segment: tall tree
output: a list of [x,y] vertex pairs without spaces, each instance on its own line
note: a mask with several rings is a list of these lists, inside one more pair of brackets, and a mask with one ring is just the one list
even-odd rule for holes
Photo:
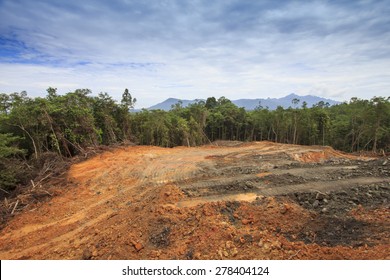
[[130,140],[131,136],[131,132],[130,128],[131,126],[130,121],[131,123],[129,111],[133,109],[136,102],[136,98],[133,98],[131,94],[127,88],[126,88],[123,94],[122,93],[121,106],[122,112],[120,121],[122,124],[123,140]]

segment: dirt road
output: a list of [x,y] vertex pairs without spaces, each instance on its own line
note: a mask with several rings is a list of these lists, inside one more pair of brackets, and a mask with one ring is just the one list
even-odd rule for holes
[[73,165],[61,187],[52,188],[55,196],[28,208],[11,219],[1,231],[0,242],[0,259],[340,259],[389,259],[390,221],[389,199],[390,189],[390,162],[386,159],[361,158],[341,153],[327,147],[313,147],[277,144],[268,142],[243,143],[235,142],[220,142],[213,145],[193,148],[179,147],[173,149],[141,146],[121,148],[103,153],[81,163]]

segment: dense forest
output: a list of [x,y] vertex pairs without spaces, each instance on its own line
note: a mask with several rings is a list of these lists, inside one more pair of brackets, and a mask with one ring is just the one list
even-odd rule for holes
[[234,105],[229,99],[222,97],[218,99],[211,97],[205,101],[200,101],[187,107],[176,104],[170,111],[152,110],[133,111],[136,100],[126,88],[119,103],[106,93],[101,93],[97,96],[92,96],[89,89],[79,89],[60,96],[55,88],[48,88],[46,97],[29,98],[26,92],[7,94],[0,94],[0,189],[7,193],[20,184],[26,184],[30,178],[34,177],[42,166],[42,161],[49,156],[64,159],[84,154],[88,148],[104,145],[110,146],[122,143],[131,143],[172,147],[180,145],[191,146],[206,144],[218,140],[260,141],[266,140],[284,143],[312,145],[329,145],[337,149],[349,152],[369,151],[376,153],[390,152],[390,98],[375,97],[370,100],[354,98],[347,102],[334,106],[321,102],[310,108],[298,99],[292,100],[290,107],[286,109],[279,107],[275,110],[264,109],[260,103],[254,111],[247,111]]

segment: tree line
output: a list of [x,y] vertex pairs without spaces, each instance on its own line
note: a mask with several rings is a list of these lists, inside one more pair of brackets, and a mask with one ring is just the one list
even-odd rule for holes
[[347,102],[334,106],[321,102],[310,108],[298,99],[292,100],[291,106],[286,109],[279,107],[275,110],[264,108],[259,104],[255,110],[249,111],[238,107],[225,97],[218,98],[211,97],[204,101],[199,101],[186,107],[179,103],[175,104],[170,111],[152,110],[133,111],[136,100],[126,88],[119,103],[106,93],[101,93],[93,97],[89,89],[79,89],[60,96],[55,88],[48,88],[46,97],[29,98],[26,92],[6,94],[0,94],[0,188],[5,191],[12,190],[16,185],[25,183],[34,174],[32,166],[39,166],[40,160],[49,154],[62,158],[68,158],[85,153],[87,148],[103,145],[112,145],[131,142],[142,145],[153,145],[166,147],[203,145],[218,140],[259,141],[265,140],[283,143],[311,145],[329,145],[337,149],[348,152],[370,151],[375,152],[390,152],[390,98],[376,97],[369,100],[354,98]]

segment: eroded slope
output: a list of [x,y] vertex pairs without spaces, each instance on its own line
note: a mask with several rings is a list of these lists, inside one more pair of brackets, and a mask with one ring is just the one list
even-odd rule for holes
[[251,143],[219,143],[223,146],[208,146],[192,148],[179,147],[171,149],[139,146],[123,148],[103,153],[91,159],[73,166],[69,172],[67,181],[52,199],[34,206],[13,218],[1,232],[0,243],[0,259],[226,259],[389,259],[389,200],[390,178],[389,164],[384,160],[376,160],[346,155],[327,147],[310,147],[278,144],[267,142]]

